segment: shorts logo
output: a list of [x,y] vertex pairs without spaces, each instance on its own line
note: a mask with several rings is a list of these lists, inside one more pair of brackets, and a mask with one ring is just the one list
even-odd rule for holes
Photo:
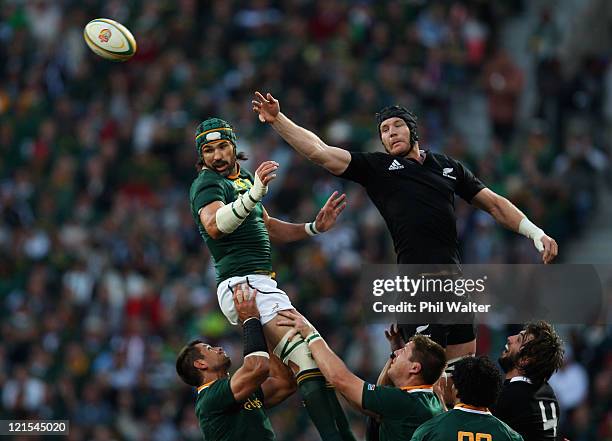
[[367,386],[367,390],[372,391],[374,391],[376,386],[373,384],[368,384]]
[[389,167],[388,170],[392,171],[395,170],[403,169],[405,167],[396,160],[393,160],[393,161]]
[[101,30],[98,36],[99,40],[104,43],[107,43],[112,35],[110,30],[105,28]]
[[279,309],[279,303],[277,302],[272,309],[272,312],[274,312]]
[[453,173],[454,169],[451,167],[447,168],[444,168],[442,174],[443,176],[453,180],[457,180],[455,176],[451,176],[451,173]]

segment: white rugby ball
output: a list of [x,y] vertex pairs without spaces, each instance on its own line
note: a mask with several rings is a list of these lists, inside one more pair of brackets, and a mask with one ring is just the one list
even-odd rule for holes
[[123,25],[113,20],[104,18],[99,18],[91,21],[84,27],[84,39],[91,50],[98,55],[106,59],[117,62],[122,62],[128,60],[135,54],[137,47],[135,39],[130,31]]

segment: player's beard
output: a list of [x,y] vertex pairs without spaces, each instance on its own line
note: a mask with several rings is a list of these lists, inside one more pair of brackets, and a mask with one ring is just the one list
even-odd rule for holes
[[[236,164],[236,156],[234,156],[230,162],[222,160],[213,162],[207,167],[220,174],[225,177],[231,175],[234,171]],[[217,168],[225,165],[228,164],[228,167],[221,171],[218,171]]]
[[500,366],[504,373],[507,373],[513,369],[517,366],[518,359],[517,355],[507,354],[509,355],[503,355],[498,358],[498,362]]

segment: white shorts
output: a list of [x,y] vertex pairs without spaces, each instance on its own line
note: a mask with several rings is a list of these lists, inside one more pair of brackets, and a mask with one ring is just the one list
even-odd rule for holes
[[217,291],[218,302],[223,313],[232,325],[238,325],[238,316],[233,303],[233,290],[236,285],[246,282],[252,288],[258,290],[256,300],[257,306],[260,312],[261,323],[265,324],[274,318],[282,310],[294,309],[286,293],[279,289],[275,280],[266,275],[250,275],[242,276],[230,277],[219,284]]

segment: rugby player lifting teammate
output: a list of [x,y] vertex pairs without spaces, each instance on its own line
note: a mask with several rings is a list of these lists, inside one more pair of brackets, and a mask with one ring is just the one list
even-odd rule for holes
[[303,341],[289,341],[283,330],[275,325],[279,311],[294,309],[288,297],[278,286],[272,276],[270,241],[279,242],[290,242],[300,240],[326,231],[334,225],[337,217],[345,207],[345,195],[332,194],[313,222],[304,224],[287,223],[269,216],[260,201],[267,192],[267,184],[275,178],[279,163],[265,160],[258,168],[254,176],[239,166],[237,159],[245,159],[244,154],[236,152],[236,136],[230,124],[218,118],[209,118],[198,126],[195,137],[199,172],[190,189],[190,201],[192,214],[214,262],[217,279],[217,296],[222,312],[232,324],[237,324],[237,313],[232,300],[232,291],[237,284],[246,283],[250,287],[258,290],[257,302],[266,339],[274,354],[293,370],[309,414],[323,440],[354,440],[346,418],[334,391],[326,387],[324,378]]
[[[462,163],[445,155],[419,149],[416,117],[401,106],[386,107],[377,114],[378,132],[386,152],[366,153],[352,152],[328,145],[313,133],[297,125],[281,112],[278,100],[268,93],[265,97],[257,91],[252,106],[262,122],[270,123],[277,133],[297,151],[336,176],[362,184],[386,222],[392,237],[398,264],[441,264],[455,266],[458,274],[460,261],[454,207],[454,195],[458,195],[468,202],[490,213],[496,221],[505,227],[531,238],[546,264],[551,262],[558,253],[557,243],[535,225],[511,202],[487,188]],[[434,340],[446,347],[446,354],[450,365],[459,358],[475,353],[476,342],[473,324],[449,326],[424,326]],[[402,325],[401,330],[405,341],[416,332],[418,325]]]
[[244,363],[231,378],[228,371],[232,361],[221,347],[213,347],[200,340],[194,340],[182,349],[177,357],[176,366],[177,373],[186,384],[197,388],[196,413],[202,433],[207,441],[274,440],[274,434],[269,420],[264,410],[277,404],[295,391],[295,384],[286,374],[287,367],[282,365],[275,357],[270,358],[264,335],[259,312],[256,305],[257,291],[249,289],[246,284],[235,287],[233,299],[238,318],[243,328]]

